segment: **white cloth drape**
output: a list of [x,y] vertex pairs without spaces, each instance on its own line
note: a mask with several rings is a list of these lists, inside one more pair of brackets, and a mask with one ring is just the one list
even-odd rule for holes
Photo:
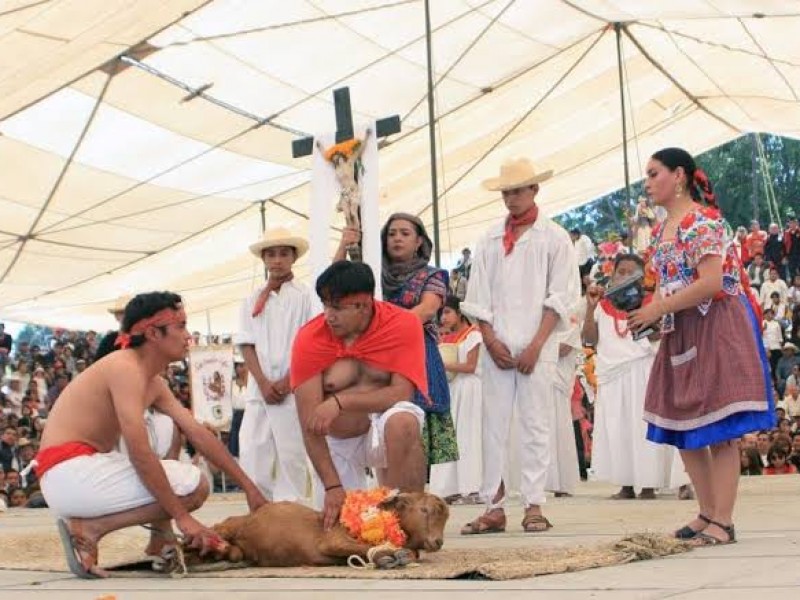
[[[332,236],[338,242],[338,233],[330,228],[335,223],[340,223],[343,227],[343,216],[334,221],[335,207],[339,199],[339,186],[332,166],[315,145],[313,152],[309,235],[310,239],[310,261],[312,273],[311,287],[319,275],[331,264],[332,254],[331,242]],[[359,139],[364,139],[368,126],[372,131],[361,158],[365,169],[359,176],[361,191],[361,209],[363,261],[372,268],[377,283],[375,297],[381,300],[381,251],[380,234],[378,168],[378,152],[375,122],[365,126],[355,128],[355,136]],[[316,136],[325,149],[335,143],[335,135],[331,133]]]

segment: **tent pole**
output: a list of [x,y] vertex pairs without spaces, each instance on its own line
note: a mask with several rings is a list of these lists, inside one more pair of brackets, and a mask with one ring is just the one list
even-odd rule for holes
[[759,219],[759,205],[757,179],[758,169],[758,164],[756,142],[755,133],[749,134],[751,154],[751,200],[753,211],[753,215],[752,219],[758,221]]
[[634,201],[631,196],[629,166],[627,139],[627,125],[624,86],[623,68],[621,42],[622,23],[615,21],[614,28],[616,37],[617,59],[618,63],[619,83],[622,123],[622,139],[626,196],[626,212]]
[[266,227],[265,208],[266,200],[262,200],[258,203],[260,204],[259,212],[260,210],[261,228],[261,232],[264,232]]
[[441,264],[439,209],[436,145],[436,128],[434,104],[434,91],[432,59],[432,35],[430,13],[430,0],[425,0],[424,4],[425,12],[425,20],[427,63],[427,93],[429,137],[430,141],[432,198],[434,257],[434,262],[438,268]]

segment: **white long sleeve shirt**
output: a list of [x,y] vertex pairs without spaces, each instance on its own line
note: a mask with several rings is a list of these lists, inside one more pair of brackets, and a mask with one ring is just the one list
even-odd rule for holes
[[503,244],[504,222],[494,225],[477,244],[473,258],[471,275],[465,301],[460,306],[467,315],[491,324],[499,339],[506,344],[513,355],[518,355],[532,340],[539,328],[545,306],[559,315],[558,325],[540,354],[540,360],[554,362],[558,361],[558,345],[560,334],[568,330],[573,319],[580,283],[575,251],[571,239],[564,229],[542,214],[537,220],[516,242],[512,253],[506,256]]
[[[260,366],[265,376],[271,380],[281,379],[289,372],[292,345],[298,329],[315,315],[315,301],[310,288],[294,280],[283,284],[277,294],[272,291],[263,312],[257,317],[252,316],[253,308],[261,290],[254,291],[251,296],[243,301],[240,312],[239,331],[234,337],[234,343],[238,345],[254,345]],[[262,398],[255,376],[248,377],[247,393],[250,400]]]
[[760,300],[763,308],[768,308],[771,304],[771,299],[770,297],[773,292],[778,292],[780,297],[780,301],[782,304],[787,302],[789,290],[787,284],[781,278],[774,281],[768,280],[764,281],[760,289]]

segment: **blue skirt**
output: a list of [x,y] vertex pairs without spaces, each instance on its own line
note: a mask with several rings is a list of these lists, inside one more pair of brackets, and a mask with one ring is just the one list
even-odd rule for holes
[[[739,438],[747,433],[772,428],[775,422],[775,402],[772,392],[769,362],[762,342],[760,325],[747,298],[743,294],[735,298],[724,299],[720,302],[738,302],[742,305],[747,316],[747,329],[742,329],[743,323],[739,324],[735,333],[744,338],[743,345],[753,348],[753,353],[757,358],[767,400],[767,410],[748,410],[733,413],[719,420],[693,429],[683,430],[676,430],[658,426],[652,422],[648,423],[647,439],[654,442],[672,445],[680,449],[697,449]],[[703,336],[698,332],[698,354],[702,356],[705,348],[707,352],[725,353],[726,349],[715,344],[716,336],[707,331]],[[718,382],[723,377],[734,380],[738,374],[728,369],[721,369],[722,372],[706,372],[705,377],[711,382]],[[656,360],[662,358],[669,362],[668,350],[665,345],[670,341],[665,339]],[[656,391],[651,388],[659,386],[659,382],[651,379],[647,394]],[[704,317],[697,316],[701,319],[714,318],[711,311]],[[678,334],[677,327],[676,331],[666,335],[671,336]],[[724,366],[724,360],[716,363]],[[682,311],[677,317],[689,311]],[[693,313],[691,320],[696,322]]]
[[428,383],[428,391],[432,405],[426,401],[419,391],[415,391],[414,402],[428,413],[450,413],[450,389],[441,355],[436,341],[427,332],[424,336],[426,360],[426,372]]

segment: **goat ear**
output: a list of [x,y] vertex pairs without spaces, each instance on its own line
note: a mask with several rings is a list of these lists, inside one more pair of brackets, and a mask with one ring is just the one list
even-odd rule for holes
[[408,494],[400,493],[399,490],[394,490],[377,506],[381,509],[386,510],[399,510],[408,504]]

